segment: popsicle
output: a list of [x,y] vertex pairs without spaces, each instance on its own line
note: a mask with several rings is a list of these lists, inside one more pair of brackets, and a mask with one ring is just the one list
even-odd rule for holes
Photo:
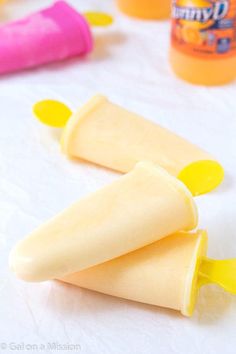
[[130,252],[180,230],[190,230],[196,227],[197,221],[197,211],[191,194],[183,184],[164,170],[150,162],[140,162],[131,171],[114,182],[80,200],[63,212],[33,232],[16,246],[10,254],[10,268],[21,278],[28,281],[40,281],[52,279],[85,269]]
[[103,13],[88,12],[81,14],[78,12],[65,1],[56,1],[52,6],[33,13],[22,19],[5,24],[0,29],[0,74],[3,74],[39,66],[47,63],[60,61],[69,58],[84,55],[92,51],[93,47],[93,37],[90,29],[90,25],[97,26],[105,26],[111,24],[112,20],[111,16]]
[[47,122],[48,116],[42,113],[44,109],[47,111],[48,101],[42,101],[35,105],[34,110],[35,114],[44,122],[56,126],[65,126],[61,142],[62,151],[69,156],[87,160],[106,167],[122,172],[129,172],[137,162],[143,160],[148,160],[158,164],[185,183],[194,196],[206,193],[217,187],[223,180],[224,172],[222,166],[210,155],[201,149],[181,137],[158,125],[109,101],[105,96],[97,95],[91,99],[70,118],[66,114],[63,121],[57,122],[57,116],[56,112],[51,114],[51,118]]
[[97,291],[103,293],[140,302],[178,310],[185,316],[191,316],[194,310],[198,291],[201,286],[210,283],[216,283],[232,294],[236,294],[236,259],[228,260],[213,260],[206,258],[207,246],[207,233],[201,230],[193,233],[180,232],[162,239],[154,243],[135,251],[91,268],[62,277],[61,280],[67,283]]

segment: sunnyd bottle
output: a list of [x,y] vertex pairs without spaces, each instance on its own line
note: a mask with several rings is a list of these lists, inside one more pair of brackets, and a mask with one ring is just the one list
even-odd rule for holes
[[170,16],[171,0],[117,0],[118,7],[119,7],[121,11],[130,16],[146,19],[162,19],[169,18]]
[[236,78],[236,0],[174,0],[172,7],[172,22],[171,41],[170,62],[176,74],[180,77],[195,84],[212,85],[224,84]]

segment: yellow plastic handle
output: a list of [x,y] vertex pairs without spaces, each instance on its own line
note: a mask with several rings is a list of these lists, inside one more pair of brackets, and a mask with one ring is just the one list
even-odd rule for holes
[[196,196],[210,192],[214,189],[223,181],[224,177],[224,170],[222,166],[216,161],[212,160],[198,160],[200,161],[195,161],[186,166],[179,174],[178,177],[188,188],[192,192],[193,196]]
[[48,100],[43,100],[36,103],[33,107],[33,112],[36,117],[43,123],[49,126],[54,127],[64,127],[71,116],[72,112],[68,106],[67,106],[63,103],[55,100],[51,100],[47,99]]
[[203,258],[200,266],[199,273],[199,286],[209,283],[214,283],[218,285],[228,292],[236,295],[236,259],[219,260],[215,260],[207,258]]
[[91,26],[98,26],[103,27],[111,25],[113,22],[113,17],[110,15],[105,13],[99,12],[95,12],[90,11],[83,13],[83,14],[87,21]]

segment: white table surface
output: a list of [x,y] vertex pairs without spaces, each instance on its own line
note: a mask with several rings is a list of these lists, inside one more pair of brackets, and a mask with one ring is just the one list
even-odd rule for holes
[[[115,15],[116,23],[109,29],[94,31],[96,38],[96,48],[89,58],[81,60],[75,59],[22,73],[0,77],[0,107],[1,111],[0,148],[0,343],[6,343],[6,347],[0,345],[0,352],[7,353],[15,352],[29,353],[32,345],[38,345],[40,352],[69,353],[77,350],[60,350],[60,345],[78,345],[80,353],[93,354],[124,354],[128,353],[171,354],[197,353],[218,354],[234,354],[236,349],[236,298],[215,286],[207,286],[201,290],[194,316],[188,319],[175,312],[111,297],[54,282],[32,284],[17,280],[8,268],[8,253],[15,243],[40,224],[80,197],[115,179],[118,175],[92,165],[69,161],[60,153],[58,141],[59,132],[40,125],[32,116],[31,107],[35,101],[45,98],[63,99],[74,110],[94,94],[99,92],[109,96],[112,100],[153,120],[191,140],[215,155],[224,165],[226,172],[225,182],[215,192],[196,199],[199,209],[201,227],[209,230],[209,256],[217,258],[231,258],[236,256],[236,83],[216,88],[196,87],[181,81],[174,76],[168,64],[168,44],[169,22],[146,22],[130,19],[118,13],[112,0],[74,0],[69,2],[80,10],[92,9],[108,11]],[[9,0],[1,14],[1,22],[16,18],[53,2],[44,0]],[[57,343],[57,348],[47,349],[48,343]]]

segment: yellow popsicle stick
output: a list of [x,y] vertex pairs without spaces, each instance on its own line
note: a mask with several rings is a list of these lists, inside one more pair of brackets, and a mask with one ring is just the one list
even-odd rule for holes
[[88,12],[83,13],[84,16],[88,22],[91,26],[99,26],[103,27],[111,25],[113,22],[113,17],[110,15],[105,13],[99,12],[92,12],[88,11]]
[[203,258],[199,270],[199,276],[198,283],[199,287],[205,284],[210,283],[214,283],[218,285],[228,292],[236,295],[236,259],[219,260],[215,260],[207,258]]
[[192,192],[193,196],[196,196],[207,193],[214,189],[223,181],[224,177],[224,170],[222,166],[216,161],[210,160],[199,160],[188,165],[179,173],[178,177],[188,188]]
[[33,112],[36,117],[43,123],[49,126],[54,127],[64,127],[71,116],[72,112],[68,106],[67,106],[63,103],[55,100],[51,100],[47,99],[48,100],[43,100],[36,103],[33,107]]

